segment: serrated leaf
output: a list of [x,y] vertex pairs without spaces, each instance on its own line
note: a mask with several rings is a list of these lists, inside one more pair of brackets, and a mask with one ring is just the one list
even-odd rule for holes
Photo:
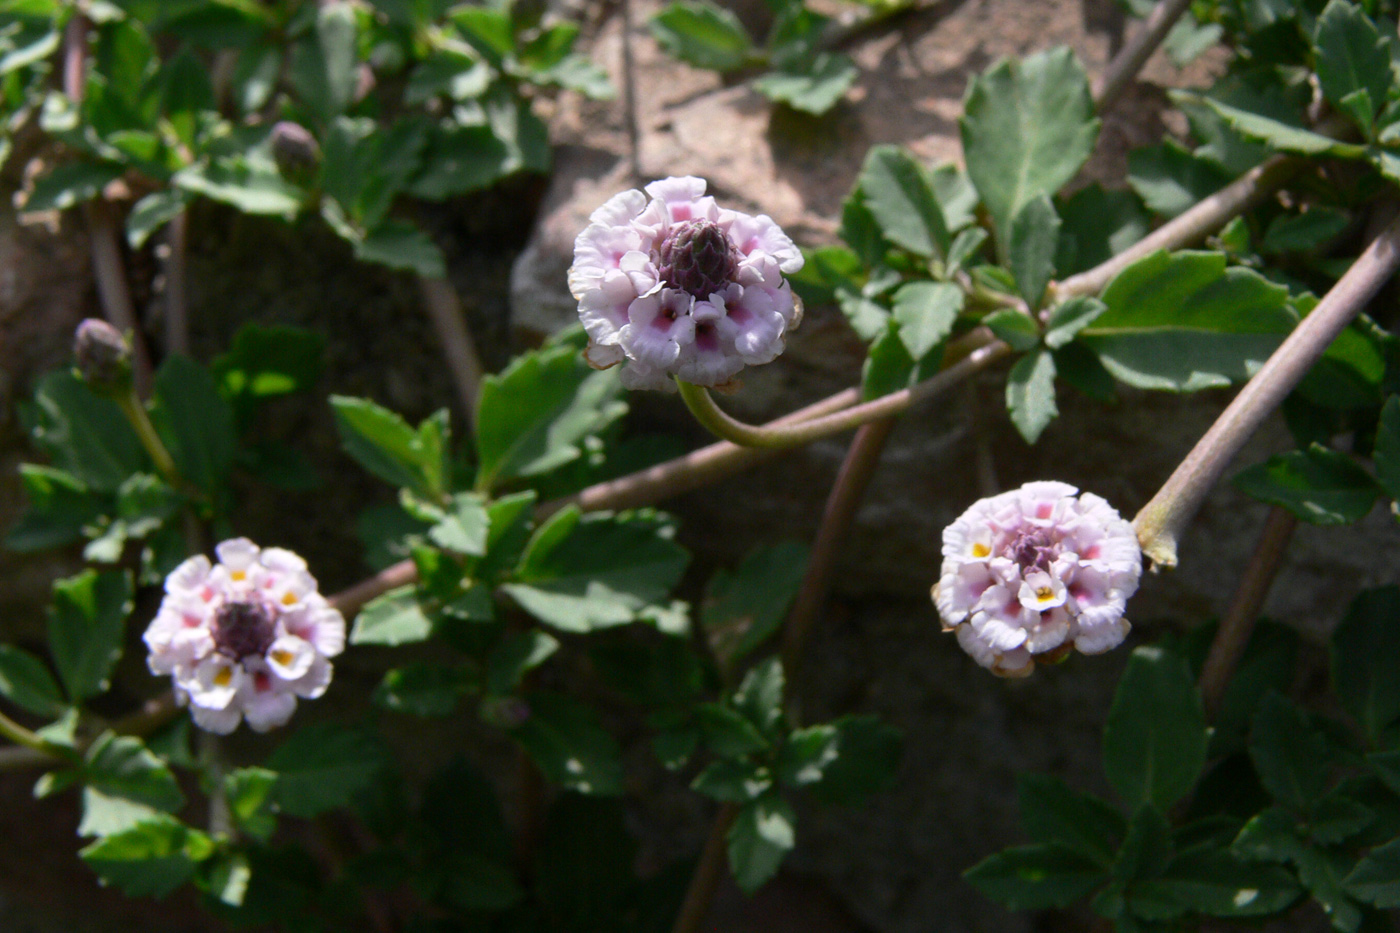
[[1400,717],[1400,684],[1392,674],[1400,668],[1400,587],[1387,586],[1362,592],[1353,602],[1331,637],[1331,668],[1333,688],[1347,710],[1361,726],[1373,745],[1379,744],[1388,726]]
[[1217,100],[1206,98],[1206,103],[1232,127],[1247,137],[1261,141],[1276,150],[1306,155],[1329,155],[1341,158],[1359,158],[1367,152],[1364,147],[1343,142],[1273,117],[1251,112],[1234,107]]
[[1040,331],[1036,321],[1026,313],[1012,308],[1004,308],[987,315],[983,320],[983,324],[988,327],[997,338],[1019,351],[1028,351],[1035,348],[1040,342]]
[[276,827],[276,816],[270,811],[277,780],[276,773],[261,767],[248,767],[233,770],[224,776],[224,790],[230,812],[242,830],[259,839],[265,839]]
[[1167,218],[1177,217],[1230,182],[1231,175],[1212,161],[1199,157],[1171,139],[1159,146],[1135,149],[1128,154],[1128,182],[1150,210]]
[[1381,909],[1392,909],[1400,906],[1400,839],[1395,839],[1368,852],[1345,879],[1344,883],[1347,893],[1366,903]]
[[596,513],[584,515],[574,505],[557,513],[535,532],[517,568],[515,580],[502,588],[528,612],[545,623],[563,631],[580,632],[632,622],[642,608],[663,603],[688,564],[688,554],[665,533],[665,527],[654,520],[636,516]]
[[700,772],[690,784],[692,790],[716,800],[733,803],[746,803],[756,799],[772,787],[772,778],[766,769],[748,762],[729,759],[720,759],[713,762]]
[[867,153],[858,181],[867,208],[877,221],[885,237],[894,244],[923,257],[946,256],[951,245],[951,237],[928,170],[908,151],[894,146],[876,146]]
[[192,877],[198,862],[213,853],[213,846],[207,836],[189,828],[170,816],[159,814],[124,831],[99,839],[82,850],[79,855],[96,872],[103,883],[115,886],[131,897],[149,896],[162,899]]
[[705,703],[695,708],[695,717],[706,743],[716,755],[727,758],[736,758],[768,749],[772,744],[752,721],[736,710],[717,703]]
[[219,394],[212,375],[207,368],[180,354],[172,354],[163,362],[154,379],[154,389],[158,404],[154,419],[165,437],[167,445],[181,476],[218,501],[227,483],[237,444],[232,410],[226,400]]
[[1059,414],[1055,399],[1055,360],[1049,349],[1040,348],[1018,360],[1008,375],[1006,389],[1006,404],[1012,421],[1028,444],[1034,444],[1047,426]]
[[490,519],[482,497],[474,493],[455,493],[447,507],[445,517],[428,531],[428,537],[438,546],[458,553],[483,557],[486,553]]
[[99,573],[90,570],[76,576],[57,581],[54,585],[54,597],[49,616],[48,628],[50,651],[60,678],[70,699],[79,702],[106,690],[112,669],[121,653],[125,620],[132,608],[132,585],[128,574],[120,572]]
[[555,693],[534,692],[525,696],[531,712],[525,722],[510,732],[511,736],[524,747],[547,778],[565,788],[587,794],[613,796],[622,793],[621,751],[616,741],[602,724],[593,710],[575,698]]
[[872,715],[845,716],[831,724],[836,728],[834,759],[823,764],[821,781],[808,787],[809,793],[822,802],[843,805],[859,804],[889,784],[893,779],[902,757],[903,741],[899,730]]
[[1332,0],[1317,18],[1314,43],[1316,52],[1316,72],[1323,95],[1333,104],[1343,107],[1343,101],[1359,92],[1365,92],[1366,107],[1357,112],[1358,122],[1368,133],[1375,108],[1386,101],[1393,79],[1389,42],[1360,7],[1345,0]]
[[432,635],[432,622],[423,610],[414,586],[406,586],[385,593],[366,604],[357,615],[349,640],[351,644],[379,644],[392,646],[422,641]]
[[147,460],[139,440],[115,402],[95,395],[72,372],[50,373],[41,379],[35,392],[31,438],[49,456],[55,465],[97,492],[114,492],[130,475],[146,468]]
[[1188,854],[1172,862],[1159,881],[1173,900],[1205,915],[1220,917],[1262,916],[1282,911],[1297,899],[1301,890],[1289,872],[1275,866],[1253,864],[1240,860],[1225,849]]
[[327,122],[347,109],[354,96],[358,79],[357,45],[358,31],[355,12],[351,4],[343,2],[321,4],[317,10],[314,30],[292,48],[289,70],[289,78],[303,101],[321,121]]
[[508,636],[498,644],[489,657],[487,681],[489,691],[494,694],[505,694],[515,689],[527,673],[542,664],[558,650],[560,642],[545,632],[532,630]]
[[963,307],[964,292],[954,284],[935,282],[911,282],[902,286],[894,293],[892,318],[899,324],[899,336],[913,360],[920,360],[948,337]]
[[753,53],[751,40],[738,19],[732,12],[706,0],[684,0],[669,5],[651,20],[650,28],[657,41],[672,54],[697,67],[719,71],[729,71],[746,65]]
[[352,243],[356,258],[363,261],[376,263],[394,269],[410,271],[422,277],[436,279],[446,277],[445,259],[440,249],[426,232],[410,223],[396,220],[385,220]]
[[99,736],[88,750],[83,770],[88,786],[110,797],[119,797],[163,811],[174,812],[183,806],[185,798],[169,768],[147,748],[141,740],[133,736],[118,736],[109,731]]
[[1322,525],[1348,524],[1358,521],[1370,511],[1381,490],[1369,473],[1345,454],[1314,444],[1307,449],[1277,455],[1238,473],[1232,481],[1236,488],[1257,499],[1285,508],[1304,521]]
[[125,230],[128,243],[132,249],[141,249],[150,236],[185,210],[190,200],[189,194],[177,188],[165,188],[145,196],[133,206],[126,219]]
[[331,723],[320,723],[300,728],[267,758],[264,766],[278,775],[272,795],[281,811],[290,816],[311,818],[325,811],[346,806],[355,796],[368,788],[387,762],[387,751],[377,736],[368,732]]
[[747,655],[770,638],[779,628],[805,574],[809,552],[805,545],[790,541],[751,550],[733,573],[723,570],[717,571],[708,584],[700,613],[700,619],[712,648],[725,663],[731,665]]
[[85,530],[99,522],[109,510],[109,500],[90,491],[85,484],[67,472],[35,464],[21,464],[18,470],[29,506],[7,533],[3,544],[12,551],[29,552],[63,546],[83,539]]
[[1013,219],[1025,203],[1038,195],[1052,195],[1076,174],[1091,152],[1099,129],[1085,72],[1070,50],[1061,48],[1035,54],[1019,61],[1001,60],[970,83],[960,124],[967,171],[993,219],[1002,255],[1006,255]]
[[984,895],[1014,910],[1065,908],[1092,892],[1110,880],[1108,873],[1093,861],[1069,849],[1055,845],[1036,844],[1009,848],[987,858],[964,873],[964,878]]
[[43,662],[31,654],[15,646],[9,645],[0,645],[0,695],[10,702],[29,712],[42,717],[57,717],[66,707],[57,683]]
[[62,210],[99,197],[106,185],[123,175],[124,167],[118,164],[75,161],[59,165],[37,180],[24,204],[23,210],[28,213],[52,210]]
[[1149,803],[1164,812],[1191,789],[1204,766],[1208,735],[1201,703],[1187,664],[1179,657],[1158,648],[1142,647],[1134,650],[1117,689],[1105,729],[1103,751],[1105,772],[1110,783],[1132,811]]
[[730,868],[737,883],[745,893],[752,894],[775,874],[783,859],[795,844],[795,815],[790,805],[779,794],[771,793],[742,806],[728,834],[728,851]]
[[1326,742],[1310,729],[1300,710],[1276,692],[1266,695],[1253,720],[1249,748],[1250,755],[1262,784],[1277,801],[1297,811],[1306,811],[1325,790],[1329,773],[1329,765]]
[[1019,209],[1013,218],[1008,249],[1010,267],[1020,293],[1032,309],[1038,309],[1048,283],[1055,273],[1054,264],[1061,222],[1048,196],[1042,194],[1031,198]]
[[1051,311],[1045,325],[1044,343],[1053,350],[1057,350],[1071,342],[1079,332],[1094,322],[1107,308],[1102,302],[1095,298],[1080,295],[1055,306]]
[[343,449],[370,472],[394,486],[410,488],[425,499],[436,500],[444,492],[445,448],[445,414],[427,419],[415,430],[399,415],[368,400],[332,395],[330,400]]
[[1127,822],[1117,810],[1097,797],[1074,790],[1058,778],[1050,775],[1022,774],[1017,780],[1018,794],[1022,823],[1027,833],[1039,843],[1064,847],[1090,859],[1104,867],[1111,866],[1127,829]]
[[857,67],[848,56],[838,53],[821,52],[810,59],[800,62],[800,69],[789,66],[766,73],[753,81],[754,88],[770,99],[807,113],[820,116],[836,105],[854,83],[859,74]]

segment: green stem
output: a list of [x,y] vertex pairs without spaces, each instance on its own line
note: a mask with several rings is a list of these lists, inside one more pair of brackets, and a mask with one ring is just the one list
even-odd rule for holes
[[792,424],[756,426],[738,421],[719,409],[705,388],[677,380],[681,396],[699,422],[718,437],[740,446],[771,449],[783,449],[802,445],[904,412],[915,402],[932,397],[948,389],[1010,353],[1012,348],[1000,341],[988,337],[986,342],[961,360],[929,379],[914,386],[832,414]]
[[68,754],[68,750],[47,741],[34,732],[20,725],[0,712],[0,735],[21,746],[50,757],[64,757]]
[[153,425],[145,408],[133,390],[117,396],[116,400],[148,453],[160,474],[172,488],[181,488],[182,481],[174,461]]
[[1141,510],[1133,521],[1144,553],[1160,566],[1172,568],[1177,564],[1177,540],[1237,452],[1267,416],[1271,414],[1324,353],[1329,345],[1400,266],[1400,218],[1392,222],[1373,242],[1244,387],[1149,502]]

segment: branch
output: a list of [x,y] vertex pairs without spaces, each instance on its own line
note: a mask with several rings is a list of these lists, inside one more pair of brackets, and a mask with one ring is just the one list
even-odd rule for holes
[[1095,109],[1101,113],[1111,105],[1133,79],[1167,35],[1180,16],[1191,6],[1191,0],[1161,0],[1150,13],[1143,27],[1110,63],[1093,91]]
[[188,211],[182,210],[171,219],[167,227],[166,236],[170,252],[165,267],[165,349],[167,353],[189,355],[190,351],[188,313],[187,272],[187,245]]
[[477,401],[483,370],[473,339],[464,321],[462,308],[456,291],[446,279],[420,277],[419,282],[423,302],[436,331],[455,386],[469,431],[475,420]]
[[1179,537],[1238,450],[1324,353],[1329,345],[1400,266],[1400,219],[1395,220],[1381,233],[1305,319],[1299,324],[1225,410],[1159,490],[1133,520],[1144,552],[1159,566],[1172,567],[1177,563],[1176,545]]
[[671,933],[697,933],[708,912],[716,889],[722,877],[727,853],[727,834],[738,813],[738,806],[732,803],[724,803],[719,808]]

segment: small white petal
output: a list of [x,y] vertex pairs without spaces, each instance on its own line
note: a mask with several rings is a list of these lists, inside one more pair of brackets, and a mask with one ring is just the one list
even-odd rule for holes
[[235,698],[246,676],[242,666],[221,655],[214,655],[201,660],[194,668],[190,677],[181,679],[181,685],[189,692],[192,705],[207,709],[225,709]]
[[305,675],[313,663],[317,655],[315,647],[307,641],[294,635],[285,635],[274,640],[267,650],[265,657],[269,670],[284,681],[294,681]]
[[242,719],[242,706],[234,705],[221,709],[209,709],[192,704],[191,709],[192,719],[198,727],[206,731],[222,735],[227,735],[235,731]]
[[[165,592],[173,594],[185,594],[196,595],[201,593],[211,570],[211,563],[207,557],[201,554],[187,559],[175,568],[165,579]],[[207,601],[205,597],[199,596],[202,600]]]
[[245,570],[257,562],[260,552],[259,547],[246,538],[237,538],[224,541],[216,546],[215,550],[220,562],[231,571]]

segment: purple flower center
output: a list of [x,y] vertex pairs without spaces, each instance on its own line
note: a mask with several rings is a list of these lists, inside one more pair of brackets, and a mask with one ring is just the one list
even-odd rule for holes
[[212,634],[218,652],[236,660],[252,655],[263,655],[275,639],[275,623],[271,614],[263,606],[252,603],[227,603],[217,611],[212,627]]
[[727,233],[716,224],[707,220],[690,220],[673,226],[662,239],[657,251],[657,263],[661,278],[671,287],[684,291],[700,299],[707,299],[710,294],[721,291],[734,280],[737,271],[738,259],[737,251]]
[[1056,543],[1044,528],[1037,528],[1031,531],[1022,531],[1011,541],[1009,549],[1010,555],[1024,569],[1036,568],[1048,572],[1059,550]]

